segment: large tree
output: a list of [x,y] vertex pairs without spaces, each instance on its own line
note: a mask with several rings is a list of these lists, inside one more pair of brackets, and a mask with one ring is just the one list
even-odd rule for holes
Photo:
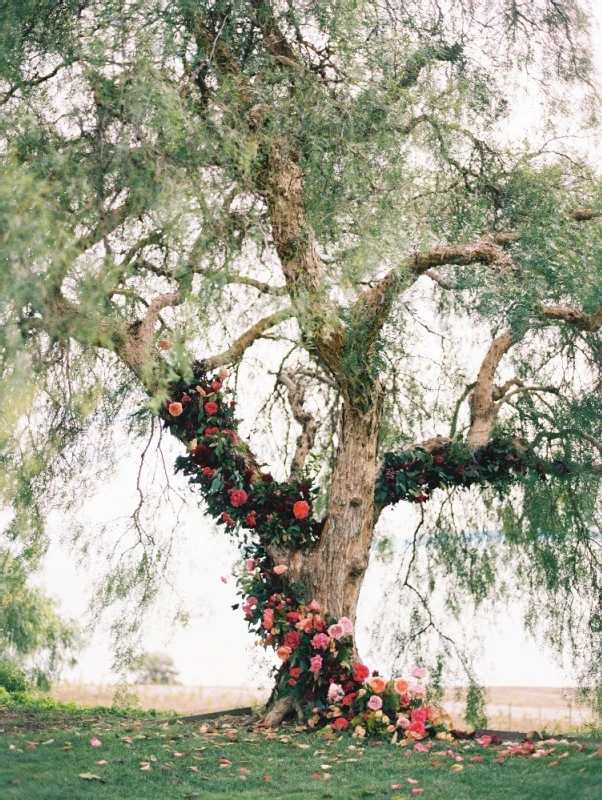
[[[261,627],[266,603],[278,588],[306,605],[313,599],[331,619],[354,618],[379,516],[385,507],[404,499],[417,504],[422,514],[400,584],[408,609],[405,645],[438,627],[428,600],[438,576],[447,583],[449,608],[457,612],[469,596],[478,603],[515,577],[517,588],[532,593],[530,611],[560,649],[571,644],[583,681],[597,685],[602,628],[598,515],[602,452],[602,264],[599,247],[600,183],[586,142],[597,125],[597,93],[588,50],[588,17],[575,0],[425,0],[213,0],[18,0],[0,5],[2,102],[1,269],[2,444],[5,499],[13,505],[11,536],[40,538],[49,496],[68,502],[68,479],[110,442],[107,430],[138,404],[137,426],[151,426],[150,408],[189,449],[177,464],[205,494],[209,510],[259,563],[247,592],[266,591],[247,615],[269,641],[284,644]],[[252,368],[257,391],[273,383],[263,408],[265,426],[274,415],[280,454],[260,434],[243,443],[216,369],[247,363],[261,339],[265,366]],[[286,578],[274,576],[273,566],[287,566]],[[282,480],[272,481],[267,460]]]

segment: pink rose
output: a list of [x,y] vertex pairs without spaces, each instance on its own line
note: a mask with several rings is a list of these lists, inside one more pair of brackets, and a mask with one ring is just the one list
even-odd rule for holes
[[413,684],[408,687],[408,692],[415,697],[424,697],[426,694],[426,690],[424,686],[417,684]]
[[416,752],[427,753],[429,753],[431,749],[429,745],[419,742],[417,742],[414,746],[413,750]]
[[416,668],[411,672],[411,676],[417,679],[423,679],[427,674],[427,669],[425,668]]
[[425,736],[426,730],[424,723],[418,722],[413,722],[408,726],[408,731],[420,737]]
[[315,674],[319,672],[322,667],[323,661],[321,655],[316,655],[310,659],[310,666],[309,671]]
[[344,692],[342,688],[339,684],[332,683],[329,688],[327,697],[329,703],[336,703],[344,697]]
[[376,711],[380,710],[383,704],[382,700],[378,695],[374,695],[370,697],[368,702],[368,706],[371,710]]
[[267,630],[271,630],[273,626],[274,614],[273,610],[271,608],[267,608],[264,612],[262,621],[263,627]]
[[259,559],[248,559],[246,563],[247,569],[250,571],[254,571],[257,566],[259,562]]
[[274,573],[278,575],[282,575],[288,571],[288,567],[285,565],[278,565],[274,567]]
[[410,721],[407,717],[403,716],[399,716],[397,719],[397,724],[401,729],[406,730],[411,725]]
[[344,630],[340,624],[332,624],[328,629],[328,633],[333,639],[337,640],[341,639],[344,635]]
[[250,606],[254,606],[258,604],[258,601],[256,597],[252,596],[250,596],[247,600],[247,604]]
[[322,609],[320,605],[317,601],[313,600],[309,603],[308,608],[309,610],[318,612]]
[[322,633],[318,633],[314,635],[311,641],[312,646],[316,649],[326,650],[329,644],[329,638],[326,634]]
[[233,507],[239,507],[243,505],[247,501],[248,497],[247,492],[241,489],[239,490],[232,490],[230,493],[230,502]]
[[351,634],[353,631],[353,625],[350,619],[346,617],[342,617],[338,622],[338,623],[343,629],[345,635]]

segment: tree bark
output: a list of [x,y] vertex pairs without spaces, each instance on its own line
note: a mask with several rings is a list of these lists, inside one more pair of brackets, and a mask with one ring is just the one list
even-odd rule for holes
[[313,553],[296,566],[300,579],[306,586],[309,599],[317,600],[330,617],[339,618],[344,615],[355,623],[359,595],[368,563],[376,516],[374,496],[377,468],[377,447],[380,429],[383,397],[382,390],[379,385],[374,391],[374,401],[367,411],[358,411],[345,401],[342,411],[337,452],[332,477],[328,510],[319,544]]

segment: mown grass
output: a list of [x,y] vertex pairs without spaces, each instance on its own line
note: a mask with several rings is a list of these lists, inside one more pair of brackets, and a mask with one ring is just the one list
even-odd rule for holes
[[[168,724],[137,720],[61,718],[45,721],[43,728],[27,732],[0,716],[0,797],[5,800],[165,800],[232,797],[241,800],[259,800],[265,798],[329,798],[344,799],[367,798],[453,800],[599,800],[602,796],[602,755],[593,755],[599,745],[592,744],[582,753],[577,745],[557,744],[552,754],[539,758],[506,757],[503,764],[496,763],[501,747],[482,747],[475,743],[438,744],[429,754],[414,753],[402,748],[351,739],[348,735],[330,740],[290,729],[274,738],[253,731],[249,720],[221,720],[216,728],[196,725]],[[103,742],[100,747],[91,747],[92,736]],[[453,764],[463,766],[462,771],[452,771]],[[89,779],[79,777],[87,773],[98,777]],[[412,789],[423,789],[420,795],[412,795]]]

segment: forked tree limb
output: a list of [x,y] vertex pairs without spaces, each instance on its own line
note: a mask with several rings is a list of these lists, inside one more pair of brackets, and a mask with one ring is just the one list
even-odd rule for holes
[[281,369],[278,375],[277,381],[286,387],[290,406],[295,420],[301,427],[301,432],[297,440],[295,452],[291,463],[290,478],[299,478],[302,474],[305,462],[313,447],[318,427],[318,423],[314,416],[304,408],[305,394],[303,387],[295,383],[291,374]]

